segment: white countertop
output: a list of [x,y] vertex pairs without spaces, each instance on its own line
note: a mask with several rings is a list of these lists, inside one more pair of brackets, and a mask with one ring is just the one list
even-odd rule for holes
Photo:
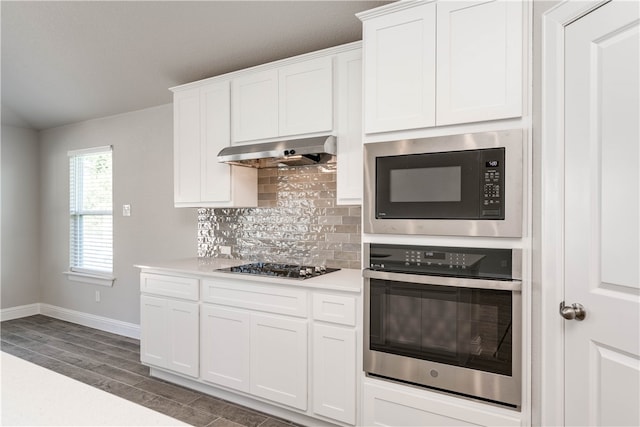
[[213,277],[250,282],[256,282],[290,286],[343,291],[348,292],[360,292],[362,288],[362,277],[361,270],[353,269],[343,269],[316,277],[302,280],[298,279],[282,278],[248,274],[242,274],[216,271],[219,269],[248,263],[253,261],[234,259],[200,258],[190,258],[185,259],[134,265],[144,271],[154,271],[173,274],[206,277]]
[[2,351],[0,358],[2,367],[1,383],[2,387],[2,407],[0,424],[8,426],[130,426],[188,426],[188,424],[73,379],[18,358]]

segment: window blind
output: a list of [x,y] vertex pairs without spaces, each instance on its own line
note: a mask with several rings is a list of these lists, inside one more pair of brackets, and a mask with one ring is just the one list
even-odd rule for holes
[[70,271],[81,273],[98,274],[110,274],[113,270],[113,230],[112,187],[112,147],[108,146],[69,152],[70,178]]

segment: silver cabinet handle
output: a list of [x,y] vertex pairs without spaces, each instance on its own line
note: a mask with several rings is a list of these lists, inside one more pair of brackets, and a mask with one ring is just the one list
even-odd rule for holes
[[401,273],[363,269],[363,278],[386,280],[409,283],[434,285],[493,290],[505,290],[515,292],[521,292],[523,283],[519,280],[493,280],[468,278],[423,275],[417,274]]
[[565,319],[570,320],[576,320],[581,321],[585,319],[586,315],[585,307],[578,303],[574,303],[570,306],[566,306],[564,301],[561,301],[559,308],[559,312],[561,316]]

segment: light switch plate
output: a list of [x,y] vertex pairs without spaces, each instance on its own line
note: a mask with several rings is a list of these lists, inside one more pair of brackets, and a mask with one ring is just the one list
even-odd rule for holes
[[131,216],[131,206],[128,204],[124,204],[122,208],[122,215],[126,217],[129,216]]

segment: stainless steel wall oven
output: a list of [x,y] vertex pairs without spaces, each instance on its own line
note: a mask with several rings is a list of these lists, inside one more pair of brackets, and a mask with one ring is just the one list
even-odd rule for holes
[[364,369],[367,374],[410,383],[515,407],[521,406],[521,346],[522,340],[521,251],[517,249],[497,249],[395,245],[370,243],[365,245],[364,258],[369,265],[365,270]]
[[502,131],[446,136],[365,144],[363,220],[365,233],[451,235],[464,236],[520,237],[522,233],[523,177],[523,130],[507,130]]

